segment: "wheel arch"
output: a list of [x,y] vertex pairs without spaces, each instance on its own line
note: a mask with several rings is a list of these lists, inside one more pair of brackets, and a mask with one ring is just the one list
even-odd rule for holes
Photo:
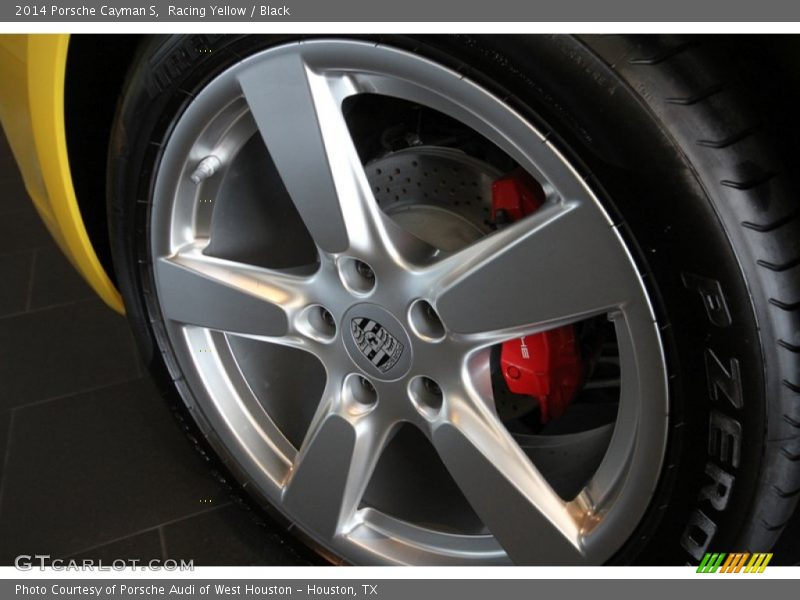
[[[81,217],[92,246],[102,267],[113,284],[117,283],[110,250],[108,219],[106,204],[106,180],[108,148],[114,116],[125,78],[135,60],[136,50],[143,35],[105,35],[79,34],[70,36],[64,70],[64,123],[70,172]],[[111,306],[121,311],[121,306]]]

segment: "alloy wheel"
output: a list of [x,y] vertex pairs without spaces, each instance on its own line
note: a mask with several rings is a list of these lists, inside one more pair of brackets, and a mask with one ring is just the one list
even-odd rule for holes
[[[158,301],[172,350],[185,377],[184,396],[206,417],[252,489],[328,550],[353,563],[478,564],[598,564],[609,560],[628,539],[647,508],[661,471],[668,414],[666,371],[656,320],[638,267],[615,222],[576,169],[545,135],[503,101],[459,73],[408,52],[358,41],[322,40],[278,46],[244,59],[212,80],[188,105],[163,148],[154,192],[150,238]],[[542,435],[516,431],[500,413],[494,374],[497,348],[508,341],[585,322],[608,322],[614,337],[616,407],[610,422],[577,431]],[[495,168],[462,152],[416,143],[378,158],[362,156],[348,121],[351,100],[363,96],[389,97],[436,111],[474,131],[540,183],[546,198],[541,209],[500,228],[469,215],[485,211]],[[288,199],[292,210],[276,211],[268,225],[282,231],[280,249],[266,257],[263,237],[244,225],[249,207],[276,202]],[[555,455],[558,473],[593,465],[566,498],[539,461],[552,463]],[[407,426],[404,471],[395,473],[382,459]],[[429,486],[403,484],[418,471],[449,482]],[[279,176],[267,186],[256,185],[267,171]],[[451,505],[458,518],[436,520]],[[413,509],[438,503],[439,513]],[[370,491],[379,470],[382,490]],[[447,201],[425,197],[437,189]]]

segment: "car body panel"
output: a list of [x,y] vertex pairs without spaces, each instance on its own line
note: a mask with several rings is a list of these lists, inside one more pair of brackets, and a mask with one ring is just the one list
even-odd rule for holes
[[73,185],[67,148],[64,109],[64,93],[69,35],[0,35],[0,121],[20,170],[27,190],[40,216],[60,248],[88,283],[109,306],[120,313],[124,312],[121,296],[100,262],[89,237],[81,215]]

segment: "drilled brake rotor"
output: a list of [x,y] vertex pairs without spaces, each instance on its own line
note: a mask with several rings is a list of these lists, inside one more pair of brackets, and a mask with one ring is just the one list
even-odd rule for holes
[[367,165],[366,172],[377,202],[384,212],[406,229],[433,246],[445,251],[453,251],[463,248],[491,231],[490,219],[492,182],[502,175],[499,170],[458,150],[426,146],[419,146],[391,153]]

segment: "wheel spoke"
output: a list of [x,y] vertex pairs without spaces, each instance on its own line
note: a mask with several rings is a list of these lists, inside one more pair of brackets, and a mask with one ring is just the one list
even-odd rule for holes
[[483,239],[434,265],[430,271],[438,277],[436,306],[446,326],[455,332],[473,334],[501,333],[500,337],[514,337],[514,330],[525,332],[535,325],[545,328],[568,323],[606,312],[623,305],[637,294],[637,278],[627,254],[608,222],[586,203],[566,203],[547,206],[527,218]]
[[313,239],[322,250],[333,253],[352,251],[369,252],[388,241],[384,220],[374,198],[341,110],[341,102],[348,93],[349,83],[346,78],[322,75],[312,71],[297,54],[273,58],[243,72],[239,77],[239,82],[262,137],[290,195]]
[[226,332],[273,337],[285,336],[289,331],[289,318],[292,311],[301,304],[308,289],[308,279],[205,256],[195,246],[172,256],[158,259],[155,264],[161,307],[166,319],[186,324],[195,325]]
[[516,564],[535,564],[545,562],[560,564],[583,564],[586,560],[581,543],[581,521],[584,515],[575,503],[564,502],[554,491],[514,440],[493,412],[484,402],[450,398],[450,418],[434,430],[433,442],[443,461],[470,504]]
[[375,427],[374,420],[356,417],[332,408],[337,402],[331,399],[330,384],[326,388],[325,397],[299,451],[284,491],[283,502],[287,510],[302,522],[330,539],[348,529],[350,525],[382,451],[391,435],[391,427]]

